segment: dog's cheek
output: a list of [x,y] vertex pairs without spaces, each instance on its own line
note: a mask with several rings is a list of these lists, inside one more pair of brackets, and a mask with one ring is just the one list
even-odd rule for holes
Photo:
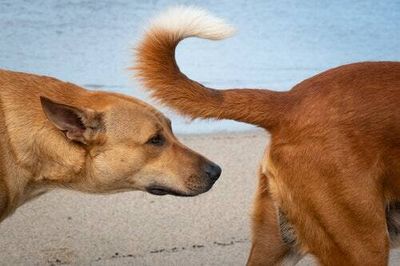
[[133,176],[142,168],[145,163],[143,156],[141,156],[140,152],[136,152],[122,148],[116,149],[108,150],[100,154],[94,158],[92,166],[95,178],[96,178],[103,183],[122,182],[126,179],[128,179]]

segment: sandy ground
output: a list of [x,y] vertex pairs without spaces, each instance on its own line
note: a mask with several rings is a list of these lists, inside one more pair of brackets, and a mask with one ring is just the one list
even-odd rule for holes
[[[178,198],[169,196],[159,197],[140,192],[133,192],[107,196],[95,196],[66,191],[55,191],[47,194],[36,200],[21,207],[15,214],[0,225],[0,265],[61,265],[65,264],[78,265],[244,265],[250,248],[249,233],[249,211],[256,184],[257,165],[262,155],[267,139],[264,132],[255,132],[189,136],[181,136],[182,141],[217,162],[223,167],[223,175],[210,192],[194,198]],[[392,254],[391,265],[400,265],[400,255],[397,251]],[[312,261],[307,257],[300,265],[313,265]]]

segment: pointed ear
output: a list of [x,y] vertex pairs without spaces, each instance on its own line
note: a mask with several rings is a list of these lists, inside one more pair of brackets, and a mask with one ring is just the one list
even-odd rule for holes
[[64,132],[66,137],[71,140],[87,144],[104,128],[102,118],[102,114],[86,108],[78,108],[63,104],[57,103],[45,97],[40,97],[42,107],[45,114],[49,121],[60,130]]

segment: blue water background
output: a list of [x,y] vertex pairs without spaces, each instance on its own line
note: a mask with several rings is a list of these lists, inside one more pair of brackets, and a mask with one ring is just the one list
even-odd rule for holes
[[[93,89],[110,90],[125,93],[149,101],[147,95],[132,78],[132,74],[127,69],[133,61],[132,49],[149,19],[168,6],[179,4],[202,6],[236,26],[238,32],[233,38],[217,42],[195,39],[187,39],[177,48],[177,60],[183,71],[192,78],[206,85],[219,88],[244,87],[269,88],[275,90],[287,90],[300,81],[326,69],[350,62],[373,60],[400,60],[400,1],[378,1],[374,0],[354,1],[319,1],[315,0],[301,1],[227,1],[174,1],[90,0],[86,1],[60,0],[0,0],[0,68],[50,75]],[[247,130],[253,127],[241,123],[226,121],[221,122],[197,121],[191,123],[167,109],[161,108],[173,121],[174,130],[179,133],[203,133]]]

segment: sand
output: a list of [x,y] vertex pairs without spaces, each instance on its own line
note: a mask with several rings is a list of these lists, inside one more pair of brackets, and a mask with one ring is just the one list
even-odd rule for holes
[[[250,247],[249,215],[251,203],[257,182],[256,173],[267,139],[266,134],[260,130],[255,132],[203,135],[180,136],[181,141],[223,166],[223,175],[210,192],[193,198],[180,198],[169,196],[158,197],[141,192],[131,192],[106,196],[90,195],[67,191],[53,191],[19,208],[15,214],[0,224],[0,265],[192,265],[245,265]],[[391,265],[400,265],[400,253],[393,251]],[[307,258],[299,265],[313,265],[311,259]]]

